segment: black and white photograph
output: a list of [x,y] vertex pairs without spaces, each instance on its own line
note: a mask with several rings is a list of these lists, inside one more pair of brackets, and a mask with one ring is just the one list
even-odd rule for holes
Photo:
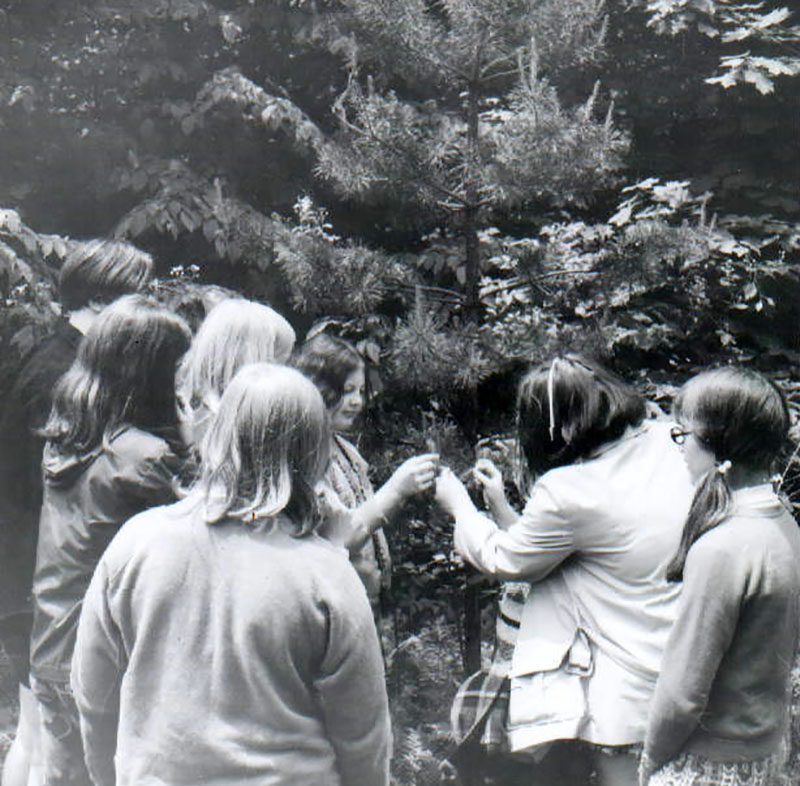
[[754,0],[0,0],[0,786],[798,786],[800,782],[800,1]]

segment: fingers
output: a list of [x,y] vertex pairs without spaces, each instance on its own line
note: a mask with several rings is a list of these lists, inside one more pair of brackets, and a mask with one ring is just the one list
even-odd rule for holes
[[398,467],[391,479],[392,484],[402,496],[407,496],[425,491],[432,487],[439,471],[439,454],[431,453],[409,458]]
[[476,466],[473,470],[473,474],[475,478],[482,486],[486,486],[491,484],[493,479],[492,477],[479,469]]
[[427,460],[419,465],[414,472],[414,480],[418,490],[423,491],[432,487],[439,472],[438,456],[436,459]]
[[489,458],[481,458],[475,463],[475,472],[491,478],[495,478],[501,475],[500,471],[494,463]]
[[442,467],[435,477],[435,485],[437,496],[446,495],[454,489],[461,485],[460,482],[453,472],[447,467]]
[[420,455],[408,460],[410,470],[412,479],[417,491],[422,491],[430,489],[433,485],[440,468],[438,454],[431,453]]
[[474,469],[474,476],[484,488],[491,486],[501,486],[503,481],[501,471],[488,459],[481,459],[476,462]]

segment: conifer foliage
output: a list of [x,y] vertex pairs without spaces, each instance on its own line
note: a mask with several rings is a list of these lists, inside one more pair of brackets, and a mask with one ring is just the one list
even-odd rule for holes
[[611,111],[599,112],[596,89],[577,106],[564,107],[553,82],[564,68],[594,60],[602,48],[605,28],[601,4],[594,0],[533,2],[529,0],[380,0],[345,0],[346,13],[338,16],[330,37],[331,45],[346,56],[349,82],[334,106],[339,128],[331,141],[320,148],[318,169],[344,196],[404,205],[419,213],[420,224],[455,235],[462,249],[461,260],[452,267],[464,297],[467,317],[477,321],[479,281],[483,265],[478,234],[493,211],[542,201],[563,204],[587,199],[595,189],[607,182],[624,148],[624,138],[614,129]]

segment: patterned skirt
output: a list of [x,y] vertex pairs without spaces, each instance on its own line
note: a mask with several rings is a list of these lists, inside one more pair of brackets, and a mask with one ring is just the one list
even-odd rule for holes
[[714,762],[690,753],[682,753],[675,759],[669,762],[650,777],[648,786],[773,786],[780,769],[782,757],[777,754],[762,759],[743,762]]

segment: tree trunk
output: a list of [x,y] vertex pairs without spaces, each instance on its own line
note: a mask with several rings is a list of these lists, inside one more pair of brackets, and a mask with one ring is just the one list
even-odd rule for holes
[[465,240],[465,266],[466,270],[465,287],[465,316],[468,321],[477,324],[480,320],[479,284],[480,276],[480,257],[479,240],[477,232],[477,207],[467,207],[464,212],[464,223],[463,228]]
[[463,229],[465,245],[465,293],[466,299],[465,314],[468,321],[478,323],[480,319],[479,284],[480,272],[480,251],[477,231],[479,207],[479,196],[476,174],[480,165],[479,152],[479,91],[474,83],[468,90],[467,121],[467,204],[463,212]]
[[467,675],[474,673],[481,667],[481,632],[480,583],[477,579],[477,571],[468,566],[468,577],[463,599],[464,627],[463,667]]
[[[479,196],[476,173],[480,164],[479,155],[479,90],[476,82],[468,87],[467,124],[467,204],[463,212],[463,227],[465,246],[465,305],[464,314],[467,321],[477,325],[480,321],[481,312],[479,297],[480,253],[478,233]],[[479,582],[468,581],[464,599],[464,666],[469,675],[478,670],[481,664],[481,619]],[[472,391],[471,404],[466,430],[474,439],[477,429],[477,391]]]

